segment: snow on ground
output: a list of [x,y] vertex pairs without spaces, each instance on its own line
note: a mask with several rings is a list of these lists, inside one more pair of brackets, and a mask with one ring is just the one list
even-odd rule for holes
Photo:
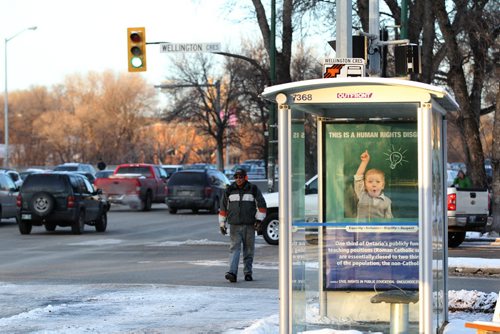
[[[30,333],[38,334],[123,333],[214,333],[237,334],[277,334],[279,330],[279,306],[278,291],[274,289],[237,289],[233,288],[151,285],[31,285],[0,284],[1,305],[0,332],[13,334]],[[490,321],[493,313],[483,313],[487,310],[491,312],[498,297],[496,293],[485,294],[481,291],[449,291],[450,309],[461,310],[460,312],[450,312],[451,323],[447,327],[445,334],[475,333],[463,326],[464,322],[473,320]],[[325,329],[321,331],[309,331],[305,333],[326,334],[334,333],[351,334],[362,333],[354,330],[338,331]],[[23,310],[11,308],[16,304],[24,304]]]
[[[233,288],[162,285],[116,284],[60,285],[14,284],[0,282],[0,333],[21,334],[116,334],[120,333],[145,334],[174,333],[178,334],[213,333],[236,334],[279,334],[279,291],[275,289],[237,289]],[[474,290],[449,291],[449,323],[443,334],[473,334],[475,330],[463,327],[466,321],[491,321],[498,296],[498,293],[486,293]],[[465,268],[500,268],[500,259],[449,258],[449,266]],[[310,334],[357,334],[362,332],[354,330],[343,331],[328,329],[304,332]],[[170,242],[161,246],[177,246]],[[199,265],[214,265],[200,261]],[[195,243],[206,241],[189,241]]]
[[[60,285],[12,284],[0,282],[0,332],[14,334],[69,334],[92,333],[96,334],[131,333],[177,333],[274,334],[279,333],[279,291],[275,289],[246,289],[161,285],[91,285]],[[496,293],[486,293],[474,290],[449,291],[449,312],[450,323],[443,334],[458,334],[475,333],[475,331],[464,327],[465,321],[490,321],[498,298]],[[455,262],[464,267],[475,267],[484,265],[480,259],[470,258],[450,259],[450,263]],[[324,329],[317,331],[308,331],[307,334],[356,334],[361,332],[355,330],[343,331]],[[500,269],[500,260],[489,259],[488,266],[496,263]]]

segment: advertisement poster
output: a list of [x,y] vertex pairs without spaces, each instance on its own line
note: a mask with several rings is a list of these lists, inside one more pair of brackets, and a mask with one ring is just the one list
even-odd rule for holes
[[325,288],[329,290],[365,290],[418,289],[419,259],[418,229],[418,143],[416,123],[382,122],[378,123],[324,123],[325,191]]

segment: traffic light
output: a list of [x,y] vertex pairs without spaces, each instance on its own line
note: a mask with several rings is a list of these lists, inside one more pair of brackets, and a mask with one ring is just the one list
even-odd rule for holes
[[142,72],[147,70],[146,61],[146,44],[145,27],[139,27],[137,28],[127,28],[128,59],[128,72]]

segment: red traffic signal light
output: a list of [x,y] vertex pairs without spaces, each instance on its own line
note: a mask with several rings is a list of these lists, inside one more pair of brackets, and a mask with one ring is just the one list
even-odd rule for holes
[[137,28],[127,28],[127,35],[128,57],[128,72],[141,72],[147,70],[146,61],[146,44],[145,27],[139,27]]

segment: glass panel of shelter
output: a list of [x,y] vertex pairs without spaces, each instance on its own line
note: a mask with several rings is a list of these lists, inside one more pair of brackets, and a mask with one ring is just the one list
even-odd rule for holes
[[[353,109],[342,110],[342,106],[325,106],[307,110],[301,106],[291,106],[292,123],[290,132],[292,181],[292,322],[293,332],[326,328],[342,330],[377,331],[388,333],[391,325],[391,312],[406,311],[409,319],[408,333],[418,333],[419,240],[418,231],[418,165],[417,104],[410,104],[399,113],[391,105],[389,113],[392,117],[384,117],[383,105],[364,107],[368,111],[356,113]],[[368,170],[384,184],[373,197],[367,191],[364,181],[356,188],[355,177],[363,157],[370,156],[362,177]],[[314,195],[304,193],[304,183],[318,172],[319,193]],[[311,196],[315,196],[315,209],[308,208]]]
[[447,300],[445,291],[444,272],[445,261],[444,240],[446,237],[444,234],[445,215],[447,211],[443,206],[446,201],[447,194],[443,191],[445,179],[444,176],[444,165],[443,161],[445,161],[443,146],[443,116],[438,112],[432,112],[431,134],[432,156],[432,211],[433,215],[432,220],[432,232],[433,280],[433,298],[432,302],[435,315],[433,319],[433,328],[439,328],[439,325],[445,320]]

